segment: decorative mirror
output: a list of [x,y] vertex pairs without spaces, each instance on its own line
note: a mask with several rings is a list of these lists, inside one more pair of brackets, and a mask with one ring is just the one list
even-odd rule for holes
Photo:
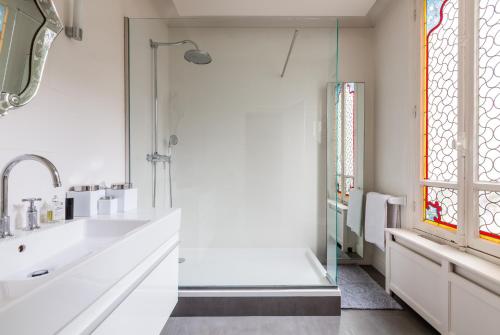
[[59,17],[54,4],[52,0],[0,0],[0,116],[5,115],[11,109],[25,105],[35,96],[39,88],[45,64],[51,44],[63,28],[63,24]]

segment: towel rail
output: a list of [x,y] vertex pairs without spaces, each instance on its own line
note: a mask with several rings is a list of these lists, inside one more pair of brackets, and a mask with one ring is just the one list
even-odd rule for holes
[[395,219],[391,222],[395,222],[395,227],[393,228],[401,228],[401,207],[406,206],[407,202],[407,198],[406,196],[403,196],[399,197],[392,197],[388,199],[387,204],[395,206],[393,214]]
[[406,196],[401,196],[403,197],[392,197],[388,199],[388,204],[393,205],[402,206],[406,206],[407,202],[407,200]]

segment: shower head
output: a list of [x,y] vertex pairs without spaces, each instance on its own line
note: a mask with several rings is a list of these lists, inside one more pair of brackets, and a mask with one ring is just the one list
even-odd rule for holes
[[190,44],[194,46],[194,49],[191,49],[185,52],[184,56],[185,60],[191,63],[201,65],[205,65],[211,63],[212,59],[209,53],[205,51],[200,50],[197,44],[193,41],[189,40],[185,40],[174,42],[156,42],[150,39],[150,46],[156,50],[160,46],[173,46],[186,44]]
[[178,137],[175,135],[171,135],[169,139],[169,147],[177,145],[179,141]]
[[185,60],[191,63],[200,65],[204,65],[208,64],[212,62],[212,58],[208,52],[197,49],[193,49],[186,51],[184,55]]

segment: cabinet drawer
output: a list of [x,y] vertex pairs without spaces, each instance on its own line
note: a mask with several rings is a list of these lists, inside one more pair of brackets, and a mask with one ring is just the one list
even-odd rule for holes
[[106,318],[92,334],[99,335],[107,335],[118,334],[122,335],[133,334],[155,335],[159,334],[169,317],[178,300],[178,247],[176,247],[122,303]]

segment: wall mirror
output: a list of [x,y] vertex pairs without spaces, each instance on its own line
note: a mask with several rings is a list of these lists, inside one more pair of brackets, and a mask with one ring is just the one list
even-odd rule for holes
[[365,84],[354,82],[343,82],[339,83],[329,83],[327,90],[328,104],[327,127],[327,195],[327,228],[331,232],[327,235],[337,237],[328,239],[328,257],[335,257],[341,260],[362,260],[364,251],[364,190],[363,180],[364,152],[364,126]]
[[0,0],[0,115],[4,115],[11,109],[25,105],[35,96],[39,88],[45,64],[50,47],[63,26],[52,0]]

